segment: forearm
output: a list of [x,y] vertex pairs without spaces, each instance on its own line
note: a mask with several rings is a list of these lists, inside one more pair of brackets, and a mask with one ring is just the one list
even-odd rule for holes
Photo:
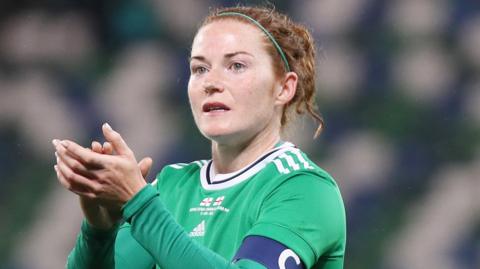
[[83,221],[80,234],[78,236],[75,247],[71,252],[67,259],[67,269],[93,269],[100,268],[105,269],[114,268],[114,243],[118,227],[116,226],[108,231],[104,231],[96,229],[88,225],[86,221]]
[[152,186],[147,186],[129,202],[124,206],[123,215],[126,220],[131,223],[131,232],[133,237],[147,250],[151,253],[157,264],[166,269],[187,268],[209,269],[216,268],[227,269],[248,268],[263,269],[266,268],[252,261],[241,261],[237,263],[233,263],[209,249],[192,240],[166,209],[160,199],[157,191]]

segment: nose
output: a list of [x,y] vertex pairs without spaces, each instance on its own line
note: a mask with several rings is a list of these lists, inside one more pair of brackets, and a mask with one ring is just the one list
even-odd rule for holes
[[223,83],[221,79],[219,74],[218,74],[213,70],[211,70],[208,74],[204,82],[204,83],[203,87],[205,92],[210,95],[216,92],[223,92],[224,88]]
[[216,92],[223,92],[223,87],[218,84],[220,83],[210,82],[209,83],[205,83],[204,87],[204,91],[208,94],[212,94]]

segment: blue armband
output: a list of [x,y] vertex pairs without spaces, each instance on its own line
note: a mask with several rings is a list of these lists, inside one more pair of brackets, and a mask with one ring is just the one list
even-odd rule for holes
[[305,267],[303,263],[295,252],[277,241],[263,236],[247,236],[244,240],[241,246],[233,259],[233,262],[243,259],[251,260],[259,263],[269,269],[304,269]]

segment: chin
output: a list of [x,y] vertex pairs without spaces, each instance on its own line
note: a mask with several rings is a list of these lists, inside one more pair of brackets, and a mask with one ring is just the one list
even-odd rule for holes
[[207,131],[203,131],[202,134],[207,138],[210,140],[217,141],[217,142],[229,140],[229,137],[231,137],[234,135],[230,132],[229,132],[221,130],[217,130],[213,131],[214,130],[209,130]]
[[228,130],[216,130],[214,133],[213,129],[211,132],[202,132],[205,137],[211,141],[216,143],[219,144],[224,144],[233,145],[242,144],[246,141],[250,139],[251,135],[250,132],[237,130],[238,131]]
[[237,136],[239,132],[236,132],[230,128],[228,128],[216,125],[217,126],[209,126],[205,128],[201,128],[201,132],[207,139],[221,143],[224,143],[232,140],[232,138]]
[[234,132],[231,127],[230,124],[226,124],[225,122],[203,122],[205,123],[199,125],[198,127],[203,135],[208,138],[211,139],[218,137],[227,136],[232,133]]

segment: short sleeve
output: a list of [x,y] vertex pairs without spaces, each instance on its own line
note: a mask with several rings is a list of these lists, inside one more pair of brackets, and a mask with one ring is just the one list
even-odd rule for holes
[[343,202],[337,186],[332,180],[318,175],[305,173],[295,175],[285,181],[272,191],[268,197],[263,201],[257,221],[247,235],[259,235],[271,238],[287,246],[297,253],[309,269],[321,257],[339,255],[343,255],[345,246],[345,214]]

